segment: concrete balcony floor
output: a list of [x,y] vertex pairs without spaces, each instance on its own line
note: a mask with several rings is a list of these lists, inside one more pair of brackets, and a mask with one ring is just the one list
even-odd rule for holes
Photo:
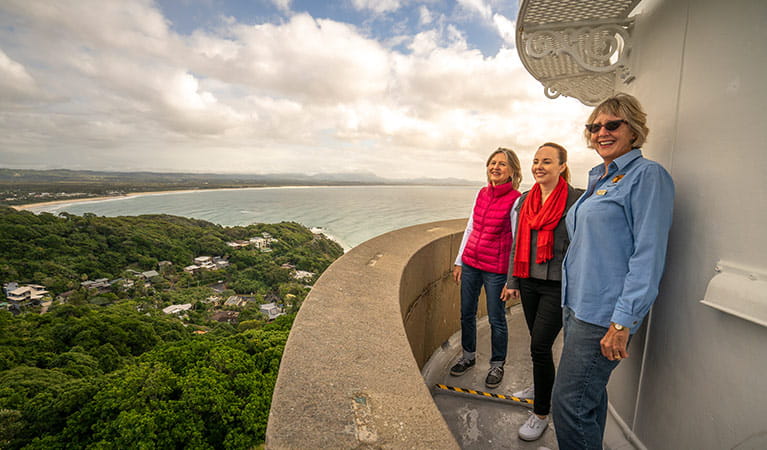
[[[526,442],[518,438],[518,429],[528,418],[531,408],[519,403],[473,394],[463,394],[439,388],[432,390],[434,401],[440,411],[461,448],[469,450],[500,449],[537,449],[541,448],[558,449],[553,423],[549,423],[548,428],[536,442]],[[422,371],[426,383],[432,388],[437,384],[508,396],[530,385],[533,379],[529,350],[530,339],[520,303],[507,308],[507,318],[509,333],[509,343],[504,378],[500,386],[494,389],[487,388],[484,383],[489,368],[490,350],[490,328],[486,316],[477,321],[478,335],[477,364],[464,375],[459,377],[451,376],[448,371],[461,355],[460,332],[456,333],[439,349],[431,357]],[[604,448],[612,450],[629,450],[634,448],[625,438],[608,413],[608,424],[605,437]],[[554,345],[554,363],[558,363],[562,345],[562,332]]]
[[[478,395],[456,393],[442,389],[433,389],[433,398],[454,436],[462,449],[536,449],[540,447],[558,448],[552,423],[538,441],[526,442],[518,438],[518,429],[528,418],[531,409],[525,405]],[[459,377],[451,376],[448,371],[461,355],[460,331],[453,335],[448,342],[433,354],[422,371],[425,380],[430,387],[440,384],[507,396],[532,384],[532,366],[529,353],[530,338],[520,303],[507,309],[507,320],[509,332],[509,343],[504,378],[500,386],[494,389],[487,388],[484,383],[489,368],[490,350],[490,328],[486,316],[477,321],[477,364],[465,374]],[[555,344],[555,361],[558,361],[562,338],[561,333]]]

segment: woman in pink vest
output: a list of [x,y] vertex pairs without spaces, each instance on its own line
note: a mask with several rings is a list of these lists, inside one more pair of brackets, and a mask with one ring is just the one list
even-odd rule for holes
[[522,179],[520,162],[513,150],[499,148],[489,156],[486,166],[488,185],[480,190],[476,198],[455,263],[453,279],[461,285],[461,320],[462,356],[449,372],[454,376],[460,376],[476,364],[476,317],[481,286],[485,288],[488,316],[491,329],[491,349],[490,368],[484,384],[491,389],[497,387],[502,381],[507,350],[508,336],[504,302],[501,298],[506,279],[512,242],[512,206],[521,193],[517,190]]

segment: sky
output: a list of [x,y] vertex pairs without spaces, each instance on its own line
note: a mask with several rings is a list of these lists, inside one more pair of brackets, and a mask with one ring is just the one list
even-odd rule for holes
[[572,98],[547,99],[542,85],[526,72],[515,49],[515,22],[519,2],[506,0],[130,0],[1,0],[0,5],[0,168],[262,174],[368,173],[391,179],[451,177],[483,182],[487,156],[500,145],[518,152],[526,180],[532,180],[529,169],[535,149],[548,140],[567,147],[575,184],[585,185],[586,171],[600,160],[585,144],[581,130],[591,109]]

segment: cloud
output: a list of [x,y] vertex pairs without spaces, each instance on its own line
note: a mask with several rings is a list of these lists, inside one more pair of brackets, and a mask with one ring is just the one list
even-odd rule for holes
[[491,18],[492,13],[492,9],[489,4],[482,0],[457,0],[457,2],[461,7],[470,12],[478,14],[483,18],[487,20]]
[[493,22],[499,34],[502,38],[504,42],[513,48],[516,44],[516,23],[510,20],[504,16],[500,14],[493,14]]
[[17,24],[25,27],[21,32],[34,39],[38,48],[44,49],[51,45],[43,45],[46,40],[58,40],[58,42],[47,41],[55,47],[73,41],[95,48],[105,47],[133,52],[163,54],[170,48],[172,37],[168,29],[168,22],[149,0],[139,0],[128,2],[85,0],[74,2],[55,1],[43,2],[29,2],[21,0],[7,0],[1,7],[22,20]]
[[401,7],[402,2],[399,0],[352,0],[352,5],[359,10],[369,10],[378,13],[385,13],[395,11]]
[[288,12],[291,10],[291,6],[292,0],[270,0],[279,10],[284,12]]
[[221,79],[248,85],[257,90],[268,90],[275,94],[296,97],[306,101],[335,103],[383,92],[388,82],[388,53],[377,41],[362,37],[355,28],[346,24],[324,19],[315,20],[305,13],[293,17],[285,25],[234,26],[231,31],[241,44],[237,60],[219,69],[208,66]]
[[434,20],[434,18],[427,6],[421,5],[418,10],[419,20],[419,25],[427,25],[431,24]]
[[34,99],[39,96],[40,92],[36,82],[29,74],[23,65],[9,58],[5,52],[0,48],[0,104],[4,103],[2,99],[21,101]]
[[[505,48],[489,58],[470,46],[462,29],[434,9],[418,5],[420,32],[375,39],[368,30],[333,20],[315,18],[306,13],[292,15],[279,23],[248,24],[230,16],[216,28],[199,29],[186,35],[175,33],[152,1],[63,1],[31,2],[10,0],[0,3],[0,159],[7,166],[44,168],[63,167],[98,169],[252,173],[370,171],[384,177],[460,177],[484,181],[483,165],[488,152],[501,145],[516,149],[525,165],[538,145],[546,141],[557,141],[571,150],[571,165],[593,165],[593,151],[586,151],[579,133],[588,110],[573,99],[545,100],[542,86],[528,75],[513,49]],[[356,2],[355,7],[378,13],[401,8],[400,2]],[[496,14],[495,27],[513,34],[513,22]],[[483,11],[486,3],[466,1],[463,7]]]

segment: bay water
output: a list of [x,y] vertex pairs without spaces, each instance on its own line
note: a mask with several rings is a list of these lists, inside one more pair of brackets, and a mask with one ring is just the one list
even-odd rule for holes
[[347,250],[369,239],[384,233],[408,226],[435,221],[468,217],[479,186],[314,186],[310,187],[270,187],[157,193],[92,201],[44,205],[28,208],[31,212],[69,213],[77,215],[88,213],[109,217],[148,214],[167,214],[204,220],[225,226],[237,226],[258,223],[298,222],[309,228],[318,229],[341,244]]

